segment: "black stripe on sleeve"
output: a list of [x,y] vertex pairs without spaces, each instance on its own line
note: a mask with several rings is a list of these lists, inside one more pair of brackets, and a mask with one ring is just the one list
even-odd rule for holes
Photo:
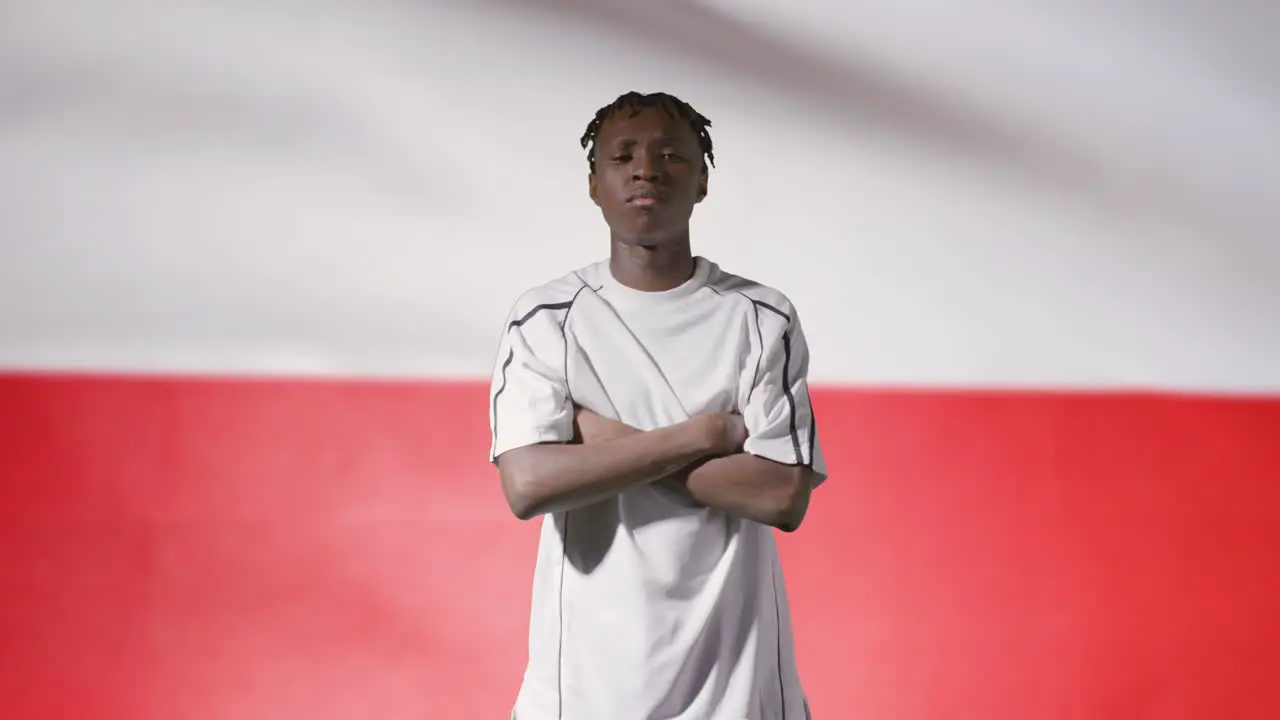
[[[757,327],[759,331],[759,318],[758,309],[765,309],[781,317],[786,323],[782,337],[784,355],[783,362],[783,392],[788,404],[789,414],[789,430],[797,465],[812,465],[812,450],[810,454],[810,460],[806,462],[798,433],[797,410],[796,400],[791,388],[790,368],[791,358],[791,345],[790,326],[792,321],[791,316],[772,305],[766,302],[752,298],[744,293],[740,293],[749,300],[757,310]],[[811,434],[810,441],[811,446],[813,438]],[[760,371],[757,367],[757,376]]]
[[507,329],[508,333],[513,328],[521,326],[539,313],[545,310],[557,310],[570,308],[576,298],[576,292],[574,298],[568,301],[556,303],[540,304],[533,307],[526,314],[519,318],[510,322]]
[[789,315],[772,305],[763,301],[748,297],[752,303],[759,307],[763,308],[772,312],[784,319],[788,327],[790,326],[792,319]]
[[789,373],[791,358],[791,337],[789,331],[784,331],[782,338],[784,353],[783,376],[783,390],[789,406],[789,430],[796,458],[796,464],[804,465],[805,461],[801,448],[797,424],[797,410],[795,398],[792,391]]
[[806,390],[806,397],[810,413],[810,423],[808,443],[808,464],[811,469],[816,462],[815,455],[817,433],[816,424],[816,412],[813,406],[811,398]]
[[571,300],[560,323],[560,328],[562,336],[564,349],[563,360],[563,371],[566,387],[566,402],[571,405],[574,403],[572,395],[572,390],[569,381],[569,350],[567,334],[565,330],[569,319],[573,304],[581,293],[589,287],[585,284],[577,290]]
[[760,323],[760,315],[759,308],[752,302],[752,309],[754,317],[754,322],[757,333],[757,341],[761,349],[757,356],[757,360],[750,389],[745,404],[749,405],[756,386],[763,361],[764,351],[763,335]]
[[[514,360],[514,349],[510,347],[501,369],[501,382],[498,389],[494,394],[492,402],[493,425],[491,443],[491,456],[496,449],[498,434],[498,414],[497,410],[499,398],[507,386],[507,370]],[[555,303],[537,304],[522,316],[510,322],[507,327],[504,334],[509,334],[511,330],[521,326],[543,311],[568,310],[577,298],[577,292],[571,300]]]
[[505,389],[507,381],[506,373],[507,369],[513,361],[514,357],[514,350],[510,348],[508,354],[502,365],[501,374],[502,380],[492,399],[492,406],[493,422],[491,442],[491,456],[496,449],[496,445],[498,436],[498,417],[497,410],[498,400],[502,393]]

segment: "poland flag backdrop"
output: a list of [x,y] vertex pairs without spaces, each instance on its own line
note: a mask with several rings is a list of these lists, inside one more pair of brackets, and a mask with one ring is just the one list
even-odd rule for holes
[[697,252],[789,293],[807,325],[818,414],[831,472],[800,532],[779,537],[792,598],[801,672],[818,720],[1248,720],[1280,717],[1280,204],[1280,23],[1266,3],[729,0],[311,1],[8,0],[0,15],[0,716],[24,720],[504,719],[522,675],[536,525],[511,518],[487,458],[487,384],[504,316],[520,292],[606,253],[604,226],[586,194],[586,161],[576,141],[595,110],[626,90],[671,91],[712,119],[718,166],[693,225]]

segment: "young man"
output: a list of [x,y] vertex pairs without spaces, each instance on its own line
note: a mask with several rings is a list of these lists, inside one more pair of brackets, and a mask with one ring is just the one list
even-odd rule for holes
[[519,720],[804,720],[810,716],[793,655],[789,610],[772,529],[798,529],[812,491],[827,476],[807,390],[808,350],[795,308],[781,292],[731,274],[691,252],[689,222],[694,207],[706,197],[713,155],[708,120],[673,95],[628,93],[597,112],[581,141],[588,154],[590,197],[602,212],[611,234],[611,257],[529,291],[517,301],[504,328],[491,388],[491,454],[513,513],[522,520],[545,514],[534,577],[528,664],[513,716]]

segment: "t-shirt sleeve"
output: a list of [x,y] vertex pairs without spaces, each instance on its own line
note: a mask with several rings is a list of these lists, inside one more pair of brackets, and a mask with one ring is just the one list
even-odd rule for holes
[[743,411],[748,437],[744,447],[746,452],[784,464],[808,466],[815,474],[815,487],[825,481],[827,472],[808,388],[809,351],[798,316],[792,307],[785,312],[767,304],[754,303],[761,344],[758,369]]
[[568,442],[573,438],[573,408],[564,374],[564,339],[560,319],[567,303],[536,307],[521,313],[514,308],[504,328],[490,387],[490,426],[491,436],[490,463],[507,451],[539,443]]

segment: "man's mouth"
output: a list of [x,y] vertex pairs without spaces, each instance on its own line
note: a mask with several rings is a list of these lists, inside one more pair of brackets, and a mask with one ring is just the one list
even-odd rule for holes
[[639,207],[651,207],[661,203],[663,199],[659,192],[651,190],[641,190],[632,194],[627,200],[628,204]]

